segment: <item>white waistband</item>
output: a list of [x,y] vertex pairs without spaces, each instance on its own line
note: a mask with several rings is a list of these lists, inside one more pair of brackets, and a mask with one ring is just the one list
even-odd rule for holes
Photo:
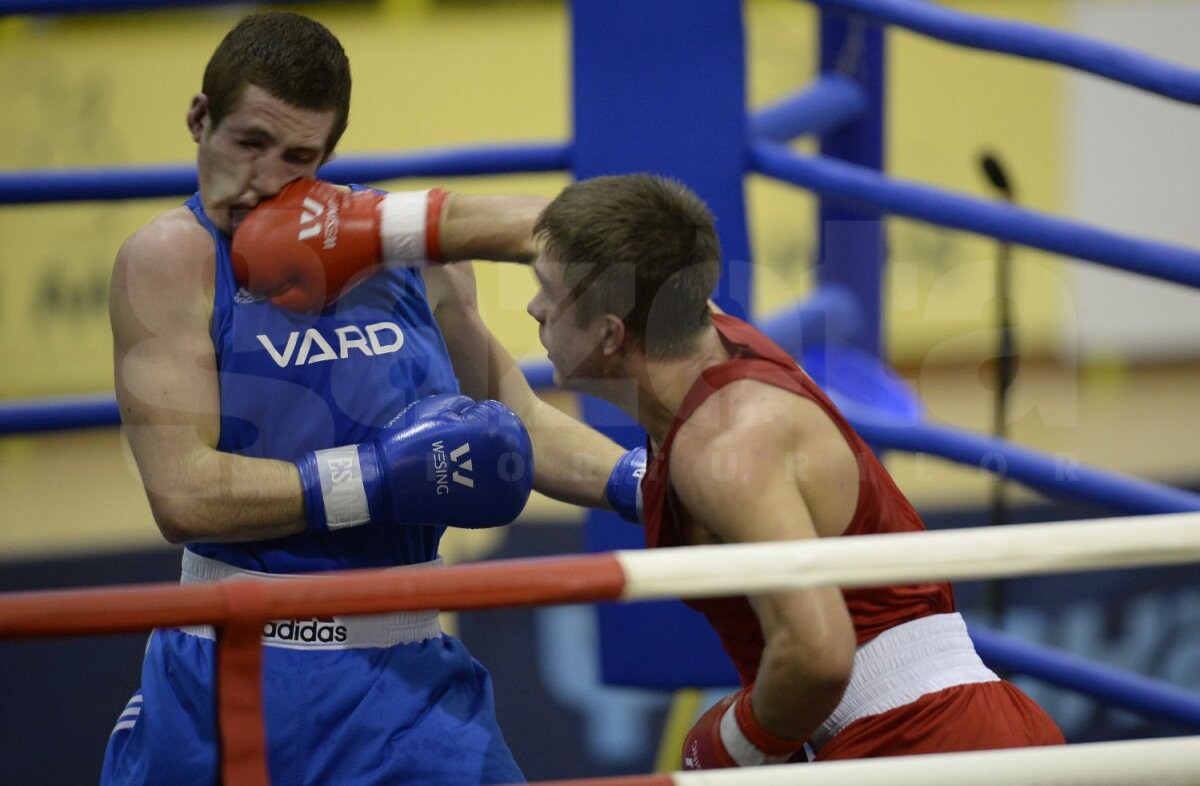
[[[264,645],[283,648],[333,650],[392,646],[435,638],[441,635],[438,610],[421,610],[372,615],[363,615],[269,621],[265,624],[262,641]],[[235,578],[247,578],[271,580],[320,581],[321,575],[270,574],[238,568],[185,549],[183,553],[181,583],[188,584],[212,582]],[[185,633],[215,640],[214,628],[209,625],[179,627]],[[441,565],[440,558],[413,566],[401,566],[393,569]]]
[[850,682],[838,706],[812,736],[811,745],[816,750],[858,718],[875,715],[909,704],[923,695],[959,685],[996,681],[1000,678],[985,666],[975,651],[960,613],[951,613],[923,617],[889,629],[858,649],[855,655]]

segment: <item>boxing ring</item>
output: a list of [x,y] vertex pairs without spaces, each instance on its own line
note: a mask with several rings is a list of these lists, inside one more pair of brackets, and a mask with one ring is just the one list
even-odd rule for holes
[[[645,554],[593,539],[598,555],[484,563],[394,575],[350,575],[296,586],[257,582],[144,586],[0,596],[0,639],[142,631],[165,625],[218,625],[223,778],[228,784],[266,784],[261,715],[257,695],[261,624],[273,618],[438,608],[450,610],[689,597],[807,586],[859,586],[928,579],[961,580],[1200,561],[1200,495],[1079,464],[1063,474],[1057,458],[1002,440],[925,421],[911,394],[891,380],[881,362],[881,279],[884,266],[883,215],[899,216],[987,236],[1190,287],[1200,287],[1200,252],[883,175],[884,28],[889,25],[962,46],[1059,64],[1181,102],[1200,104],[1200,74],[1129,50],[1022,23],[983,18],[915,0],[811,0],[821,10],[821,74],[807,89],[747,115],[742,79],[744,62],[737,0],[709,0],[680,19],[672,2],[653,9],[635,0],[577,0],[573,5],[575,137],[567,141],[435,150],[392,156],[345,156],[323,168],[322,176],[337,183],[564,171],[579,177],[650,169],[685,180],[714,208],[729,261],[716,300],[724,310],[751,319],[796,357],[841,346],[874,360],[868,395],[841,386],[832,363],[826,385],[853,425],[876,449],[920,453],[979,468],[1000,456],[1003,476],[1052,497],[1086,501],[1128,518],[1005,527],[1003,531],[951,531],[772,547],[726,546]],[[1074,746],[1064,749],[914,757],[901,763],[847,762],[736,773],[736,783],[958,783],[967,770],[978,783],[1194,783],[1200,776],[1200,736]],[[817,286],[806,301],[765,316],[752,313],[742,179],[753,172],[818,194],[821,229],[854,224],[854,236],[823,232]],[[1200,694],[972,625],[975,648],[991,667],[1040,679],[1200,732]],[[188,196],[197,186],[193,165],[42,172],[0,172],[0,206]],[[116,403],[108,396],[8,403],[0,408],[0,435],[120,425]],[[592,784],[730,784],[727,772],[596,780]],[[28,3],[0,1],[0,14],[97,10],[104,3]],[[596,402],[584,401],[583,416],[627,444],[638,437]],[[726,30],[701,68],[681,56],[699,33]],[[603,67],[615,59],[662,78],[632,86]],[[550,368],[543,362],[522,367],[536,389],[550,387]],[[798,154],[788,143],[803,136],[820,139],[819,154]],[[612,514],[593,513],[589,534],[613,526]],[[122,8],[170,5],[148,1],[112,3]],[[640,45],[649,36],[662,46]]]

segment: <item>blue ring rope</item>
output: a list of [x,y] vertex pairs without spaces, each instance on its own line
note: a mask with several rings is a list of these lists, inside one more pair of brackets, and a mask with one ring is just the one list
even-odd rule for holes
[[48,399],[4,402],[0,407],[0,436],[30,433],[117,426],[121,424],[119,410],[114,397],[110,396],[70,396]]
[[[0,402],[0,436],[28,433],[117,426],[121,424],[118,407],[112,395],[68,396],[52,399]],[[841,335],[844,330],[854,330],[858,320],[857,303],[850,294],[836,286],[814,292],[807,301],[797,306],[781,309],[760,325],[767,334],[788,345],[798,357],[806,347],[824,343],[828,337]],[[553,388],[553,367],[548,361],[527,361],[519,364],[531,387],[544,390]]]
[[1072,462],[1066,465],[1057,457],[1040,453],[1006,441],[940,425],[900,423],[849,416],[849,420],[863,439],[878,448],[933,455],[964,465],[987,469],[994,463],[1003,462],[1002,476],[1016,480],[1029,487],[1051,495],[1095,502],[1115,511],[1130,514],[1158,514],[1200,511],[1200,496],[1176,488],[1103,471]]
[[981,658],[991,667],[1016,674],[1022,674],[1058,686],[1070,689],[1151,718],[1176,724],[1189,729],[1200,729],[1200,695],[1164,681],[1150,678],[1130,671],[1092,662],[1082,657],[976,626],[969,626],[969,633]]
[[[1008,442],[946,427],[927,424],[896,423],[850,415],[848,419],[864,440],[880,449],[894,449],[937,456],[967,466],[986,467],[990,461],[1000,457],[1005,463],[1004,475],[1034,489],[1053,495],[1094,502],[1123,513],[1152,514],[1200,511],[1200,496],[1164,485],[1118,475],[1074,463],[1065,468],[1058,459]],[[0,405],[0,435],[120,425],[119,411],[113,397],[67,397],[58,400],[17,402]],[[521,363],[521,369],[536,390],[553,386],[553,370],[548,362]],[[814,310],[811,315],[794,317],[801,323],[824,317]]]
[[[337,183],[372,182],[402,178],[476,176],[564,171],[570,167],[571,145],[563,143],[527,143],[427,150],[409,154],[384,156],[357,155],[340,158],[321,168],[319,176]],[[196,167],[190,164],[126,168],[120,167],[50,171],[0,171],[0,205],[117,200],[189,195],[197,189]]]
[[[750,169],[826,196],[864,204],[888,212],[999,238],[1194,287],[1200,287],[1200,252],[1153,241],[1135,239],[1031,211],[949,193],[931,187],[890,179],[866,169],[825,158],[798,156],[781,144],[755,141],[749,150]],[[400,178],[554,172],[569,167],[573,148],[567,143],[545,143],[426,151],[398,156],[359,156],[342,158],[321,169],[321,175],[336,182],[372,182]],[[182,166],[27,172],[0,172],[0,205],[180,196],[192,193],[196,187],[195,168]]]
[[751,134],[761,139],[783,142],[805,135],[822,136],[835,130],[865,113],[869,108],[868,98],[860,85],[850,78],[837,74],[822,74],[811,84],[802,90],[760,109],[751,116],[749,124]]
[[[975,15],[916,0],[809,0],[820,8],[856,13],[937,39],[971,48],[997,52],[1061,65],[1090,73],[1174,99],[1195,104],[1200,103],[1200,74],[1192,70],[1145,55],[1127,48],[1027,23]],[[231,4],[235,0],[0,0],[0,15],[35,15],[159,9],[158,8]]]
[[922,0],[810,0],[813,4],[824,9],[852,12],[913,31],[929,37],[975,49],[997,52],[1062,65],[1183,102],[1200,105],[1200,72],[1154,58],[1124,47],[1028,23],[969,14]]
[[782,144],[770,142],[751,143],[749,165],[755,171],[810,190],[831,198],[874,208],[890,214],[909,217],[944,226],[961,229],[1193,287],[1200,287],[1200,251],[1148,240],[1127,237],[1076,222],[986,200],[962,196],[925,185],[886,177],[871,169],[850,164],[827,157],[798,155]]
[[[971,48],[1002,53],[1066,66],[1184,102],[1200,105],[1200,75],[1195,71],[1145,55],[1127,48],[1032,24],[971,14],[916,0],[809,0],[820,8],[855,13],[947,42]],[[0,0],[0,15],[34,15],[158,9],[163,8],[231,4],[234,0]]]

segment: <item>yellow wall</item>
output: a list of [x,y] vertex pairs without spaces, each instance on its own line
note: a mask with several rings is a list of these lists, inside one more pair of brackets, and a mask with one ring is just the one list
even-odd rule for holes
[[[1009,165],[1023,204],[1050,212],[1062,212],[1062,72],[1046,65],[955,47],[892,28],[888,34],[887,87],[887,165],[891,176],[982,197],[990,196],[977,161],[983,150],[994,150]],[[886,324],[890,357],[900,366],[957,363],[985,356],[990,347],[995,243],[983,238],[901,219],[890,219]],[[749,192],[756,263],[756,294],[759,310],[769,311],[810,290],[815,241],[812,197],[803,191],[755,177]],[[752,104],[774,101],[809,81],[814,76],[815,10],[805,2],[751,2],[748,23]],[[1017,248],[1015,281],[1023,349],[1034,354],[1053,351],[1058,333],[1058,314],[1065,291],[1049,254]],[[1059,27],[1067,4],[1053,0],[962,0],[941,3],[961,10]]]
[[[352,122],[339,151],[376,153],[504,140],[565,139],[569,122],[566,21],[561,8],[552,4],[433,12],[419,4],[404,3],[357,9],[303,8],[335,30],[350,54],[356,84]],[[239,15],[230,9],[91,17],[72,20],[0,20],[0,93],[8,117],[0,126],[0,169],[23,169],[190,162],[195,155],[183,118],[211,50]],[[0,210],[0,294],[0,398],[112,389],[106,305],[107,280],[113,257],[124,236],[177,199],[98,205],[17,207]],[[501,286],[498,271],[481,271],[481,287],[503,333],[524,336],[509,343],[521,354],[536,337],[522,319],[529,274],[510,270]],[[456,181],[455,187],[476,190],[531,190],[551,195],[566,182],[565,176]],[[525,285],[511,293],[513,277]]]
[[[978,163],[981,152],[993,149],[1008,166],[1022,205],[1057,214],[1063,211],[1065,165],[1061,151],[1065,118],[1064,71],[1049,65],[954,47],[900,31],[893,35],[888,68],[892,101],[889,139],[892,175],[993,199]],[[981,357],[996,343],[992,337],[995,240],[907,221],[893,221],[891,234],[889,335],[892,352],[907,364],[938,365]],[[1020,345],[1027,356],[1054,350],[1066,295],[1059,265],[1050,254],[1018,247],[1014,251],[1015,296]],[[1068,4],[1041,0],[1007,0],[1003,2],[957,2],[944,4],[1057,28]]]
[[[340,153],[381,153],[481,142],[566,139],[570,128],[568,22],[564,5],[555,2],[445,3],[399,1],[348,8],[319,3],[296,7],[328,24],[351,55],[356,84],[352,120]],[[212,48],[244,7],[88,17],[0,20],[0,170],[190,162],[195,154],[183,118]],[[0,399],[112,390],[106,287],[112,259],[123,237],[177,199],[0,208]],[[995,147],[1013,161],[1023,200],[1051,211],[1060,205],[1059,129],[1060,83],[1050,68],[953,48],[897,32],[890,35],[889,161],[894,174],[977,194],[986,193],[975,159],[981,147]],[[0,439],[0,495],[11,501],[0,517],[0,552],[33,548],[30,532],[18,523],[39,517],[50,542],[73,542],[79,528],[103,532],[109,545],[156,537],[131,464],[114,434]],[[890,350],[897,363],[957,361],[984,353],[993,249],[986,240],[893,220],[889,310]],[[757,256],[756,297],[761,313],[807,293],[813,241],[813,201],[806,193],[755,177],[749,187],[752,241]],[[748,0],[747,21],[751,104],[762,105],[799,88],[812,79],[815,56],[814,10],[796,0]],[[479,267],[484,315],[516,356],[536,355],[541,349],[523,308],[533,290],[529,273],[509,267]],[[1049,346],[1055,333],[1055,268],[1031,251],[1018,251],[1020,315],[1026,348]],[[1063,3],[1040,0],[983,0],[957,4],[978,11],[1055,25]],[[564,175],[455,180],[451,187],[480,191],[531,191],[551,195],[567,181]],[[103,497],[103,513],[90,502]]]
[[[566,139],[570,122],[567,18],[557,3],[460,5],[403,2],[349,9],[315,5],[304,8],[336,31],[353,58],[355,105],[341,152],[386,152],[493,141]],[[0,125],[0,169],[190,162],[194,152],[182,119],[209,52],[240,12],[226,9],[0,22],[0,91],[8,120]],[[889,163],[895,175],[981,195],[986,193],[976,161],[982,148],[996,148],[1013,164],[1023,201],[1053,211],[1060,204],[1060,81],[1049,67],[950,47],[898,31],[890,35]],[[111,389],[105,295],[111,259],[124,236],[174,199],[76,206],[53,205],[0,209],[0,369],[0,398]],[[904,221],[891,221],[889,343],[895,361],[908,365],[982,352],[981,334],[988,316],[993,244],[987,240]],[[809,291],[813,242],[812,198],[800,191],[755,177],[749,190],[758,271],[756,295],[760,310],[772,310]],[[815,11],[794,0],[759,0],[746,6],[751,104],[762,105],[804,85],[813,75]],[[486,314],[517,355],[538,351],[522,310],[531,286],[524,272],[480,270]],[[1021,250],[1017,280],[1027,347],[1044,347],[1055,332],[1054,268],[1027,264],[1045,255]],[[963,6],[1053,25],[1061,13],[1057,1],[960,2]],[[454,187],[478,190],[530,190],[551,194],[566,181],[563,176],[464,179]]]

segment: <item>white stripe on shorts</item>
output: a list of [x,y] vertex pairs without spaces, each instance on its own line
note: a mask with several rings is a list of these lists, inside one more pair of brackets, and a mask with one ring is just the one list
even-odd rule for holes
[[136,722],[135,720],[130,720],[128,721],[119,721],[114,727],[110,735],[114,734],[118,731],[127,729],[131,729],[135,726]]
[[962,617],[956,612],[918,618],[885,631],[858,649],[854,658],[851,680],[838,706],[812,736],[811,743],[815,751],[857,719],[882,713],[910,703],[924,695],[959,685],[996,681],[1000,678],[985,666],[975,651]]
[[[400,644],[424,641],[442,635],[438,610],[394,612],[385,614],[285,620],[272,620],[265,624],[262,642],[266,646],[294,649],[335,650],[390,647]],[[192,584],[238,578],[248,578],[268,580],[321,581],[322,575],[271,574],[241,569],[185,549],[183,554],[181,584]],[[180,626],[184,633],[210,639],[216,639],[212,625]],[[436,566],[442,564],[440,558],[413,566],[400,566],[388,570],[424,566]]]

